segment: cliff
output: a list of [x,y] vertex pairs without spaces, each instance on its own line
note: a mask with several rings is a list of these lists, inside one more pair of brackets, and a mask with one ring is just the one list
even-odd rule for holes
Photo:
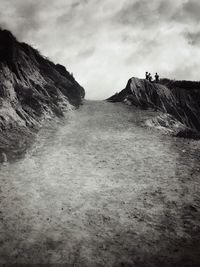
[[80,105],[85,94],[84,90],[78,83],[70,73],[66,70],[64,66],[57,64],[57,65],[41,55],[38,51],[27,44],[18,42],[14,36],[8,30],[0,30],[0,157],[4,159],[11,158],[25,150],[33,138],[35,132],[39,129],[41,122],[47,118],[54,116],[63,116],[64,111]]
[[115,102],[122,102],[126,103],[130,105],[134,105],[143,109],[147,109],[151,108],[159,112],[159,116],[155,117],[151,122],[148,122],[148,125],[165,128],[168,128],[169,132],[170,132],[177,136],[198,138],[200,130],[200,82],[178,81],[174,81],[166,79],[162,79],[159,83],[153,83],[146,80],[145,79],[131,78],[128,82],[125,88],[119,93],[117,93],[108,99],[106,101]]

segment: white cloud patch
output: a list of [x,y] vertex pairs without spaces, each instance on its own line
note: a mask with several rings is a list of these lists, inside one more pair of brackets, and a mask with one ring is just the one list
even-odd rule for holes
[[146,0],[66,0],[42,0],[38,1],[28,0],[0,0],[0,25],[11,30],[19,39],[31,44],[51,59],[64,65],[74,74],[77,79],[86,89],[86,97],[92,99],[104,99],[123,88],[130,77],[135,76],[143,77],[146,71],[157,72],[163,77],[197,80],[200,69],[200,64],[198,60],[200,53],[198,48],[200,27],[197,23],[200,11],[200,5],[198,0],[154,0],[150,1]]

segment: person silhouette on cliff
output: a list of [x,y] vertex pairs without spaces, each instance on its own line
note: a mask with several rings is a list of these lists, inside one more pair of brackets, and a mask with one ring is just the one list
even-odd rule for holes
[[150,72],[149,75],[149,82],[152,82],[152,77]]
[[147,71],[145,75],[146,80],[149,80],[149,73]]
[[155,78],[155,82],[159,82],[159,76],[157,72],[156,71]]

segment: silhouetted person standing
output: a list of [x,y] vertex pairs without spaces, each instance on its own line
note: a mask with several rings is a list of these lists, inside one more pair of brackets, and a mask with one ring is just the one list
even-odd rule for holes
[[152,77],[150,72],[149,75],[149,82],[152,82]]
[[159,76],[157,72],[156,71],[155,78],[155,82],[159,82]]
[[149,81],[149,73],[147,71],[145,75],[147,81],[148,79]]

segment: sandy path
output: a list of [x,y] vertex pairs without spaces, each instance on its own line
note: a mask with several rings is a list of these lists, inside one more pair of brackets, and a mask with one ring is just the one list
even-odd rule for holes
[[86,101],[85,105],[79,110],[69,114],[67,121],[63,124],[58,124],[57,129],[49,127],[40,132],[37,145],[27,154],[25,158],[6,166],[1,166],[0,175],[1,188],[0,195],[1,206],[0,217],[0,263],[15,264],[64,264],[70,266],[200,266],[200,198],[199,194],[200,186],[199,157],[198,142],[164,136],[157,132],[139,126],[140,122],[146,116],[151,114],[146,111],[139,111],[125,105],[91,101]]

